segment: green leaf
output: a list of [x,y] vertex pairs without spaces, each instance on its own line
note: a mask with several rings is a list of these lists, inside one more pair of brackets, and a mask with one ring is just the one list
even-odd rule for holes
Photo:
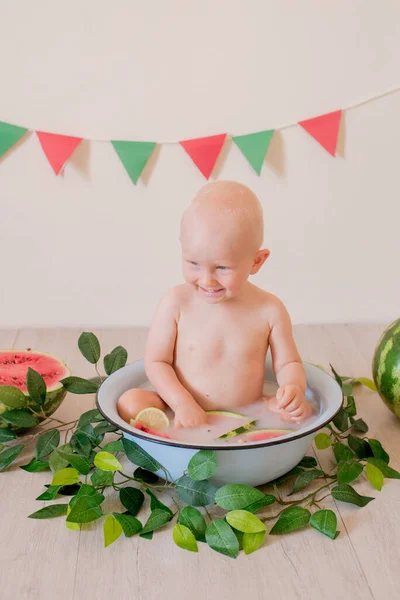
[[311,516],[310,523],[311,526],[332,539],[336,538],[338,533],[336,529],[337,527],[337,518],[335,513],[331,510],[327,510],[318,510]]
[[117,346],[117,347],[113,349],[111,353],[107,354],[104,358],[104,368],[107,375],[111,375],[114,372],[125,366],[128,356],[126,349],[121,346]]
[[36,371],[30,367],[28,367],[26,378],[26,384],[29,395],[32,401],[41,407],[45,403],[46,397],[46,391],[47,391],[45,382],[42,376]]
[[78,423],[78,429],[88,424],[95,422],[99,422],[104,421],[104,417],[101,414],[97,409],[94,409],[87,411],[80,416]]
[[308,524],[311,514],[308,510],[299,506],[294,506],[286,509],[281,513],[277,521],[269,533],[272,535],[286,533],[300,528]]
[[108,546],[117,540],[123,532],[123,528],[119,522],[113,515],[109,515],[105,521],[103,525],[104,543],[104,547]]
[[198,552],[198,547],[197,542],[195,537],[190,529],[183,525],[178,523],[175,526],[172,533],[175,544],[179,547],[186,550],[194,552]]
[[373,391],[377,391],[376,387],[374,383],[371,379],[364,377],[357,377],[359,378],[354,378],[354,380],[352,381],[362,384],[368,388]]
[[296,493],[304,488],[308,485],[314,480],[324,475],[324,471],[317,469],[312,469],[302,473],[296,478],[293,489],[289,495]]
[[4,444],[0,444],[0,453],[5,447],[5,445]]
[[400,479],[400,473],[387,465],[385,461],[378,459],[374,457],[370,457],[367,459],[369,463],[375,466],[380,469],[383,474],[385,478],[398,479]]
[[349,416],[347,412],[343,409],[341,409],[337,415],[336,415],[332,421],[336,428],[340,430],[342,432],[348,429],[349,427]]
[[70,513],[68,514],[67,519],[68,522],[77,523],[86,523],[91,522],[97,519],[103,515],[102,510],[98,504],[97,499],[89,495],[84,495],[80,497],[75,496],[73,499],[75,501]]
[[60,451],[58,451],[60,457],[64,459],[69,464],[73,467],[80,473],[84,475],[88,474],[91,468],[89,460],[87,458],[77,454],[73,454],[67,453]]
[[131,440],[124,437],[122,440],[123,447],[127,457],[129,461],[136,465],[141,467],[149,471],[154,472],[158,471],[161,467],[160,463],[159,463],[137,444]]
[[366,466],[366,471],[367,477],[370,482],[373,486],[373,487],[379,491],[381,491],[384,481],[384,476],[381,470],[376,466],[372,464],[368,463]]
[[98,389],[99,385],[93,381],[87,380],[83,378],[74,376],[71,376],[59,381],[69,392],[76,394],[86,394],[95,393]]
[[25,445],[21,444],[4,450],[0,453],[0,471],[2,471],[8,467],[18,456],[23,449]]
[[360,418],[355,420],[353,417],[350,417],[350,421],[354,430],[364,433],[368,432],[368,426],[363,419]]
[[347,440],[349,446],[357,455],[361,459],[367,458],[373,454],[372,450],[369,444],[364,440],[353,435],[349,434]]
[[357,411],[354,397],[350,395],[348,395],[347,400],[347,404],[345,408],[344,409],[347,413],[350,416],[354,417],[357,413]]
[[54,449],[59,445],[60,439],[60,432],[58,429],[54,429],[54,430],[46,432],[39,436],[35,446],[35,456],[39,459],[44,458],[53,452]]
[[144,495],[141,491],[134,487],[128,486],[120,489],[119,494],[120,500],[123,506],[129,511],[132,516],[136,516],[140,510],[144,502]]
[[[117,453],[124,452],[124,449],[121,440],[115,440],[105,444],[102,448],[102,450],[108,452],[113,453]],[[157,479],[158,481],[158,476]]]
[[46,490],[46,491],[36,498],[36,500],[41,501],[50,501],[55,499],[61,486],[49,486]]
[[262,531],[257,533],[244,533],[242,540],[242,546],[245,554],[248,555],[260,548],[264,540],[266,535],[266,531]]
[[49,465],[48,461],[44,461],[36,459],[37,458],[32,458],[30,462],[24,465],[21,465],[20,468],[28,472],[37,472],[49,469]]
[[152,511],[148,519],[143,528],[142,533],[147,533],[155,530],[160,528],[170,521],[172,517],[170,513],[160,509],[156,508],[156,509]]
[[379,441],[375,439],[369,439],[369,444],[372,450],[373,456],[377,459],[383,460],[386,464],[390,464],[389,463],[390,458],[388,454],[384,449],[380,441]]
[[236,558],[239,553],[239,543],[232,529],[227,522],[222,519],[216,519],[209,524],[206,530],[205,535],[207,543],[213,550],[232,558]]
[[257,533],[266,530],[266,526],[260,519],[250,512],[243,510],[234,510],[227,513],[225,517],[228,523],[233,527],[239,531],[246,533]]
[[0,443],[11,441],[11,440],[16,439],[17,436],[15,432],[7,429],[2,428],[1,430],[0,428]]
[[[81,529],[81,525],[77,523],[73,523],[66,520],[65,524],[67,528],[71,530],[80,531]],[[67,512],[67,520],[69,515],[71,511],[71,507],[72,506],[68,505]]]
[[337,373],[331,364],[330,363],[330,367],[334,376],[335,379],[340,386],[341,388],[342,386],[342,379]]
[[264,494],[254,487],[244,484],[227,484],[218,489],[215,495],[215,501],[218,506],[227,510],[233,510],[245,508],[255,502],[264,498]]
[[276,502],[276,497],[273,495],[269,494],[265,494],[263,498],[260,498],[260,499],[245,507],[244,510],[248,511],[249,512],[254,513],[261,509],[270,505]]
[[183,476],[176,484],[176,491],[179,497],[187,504],[194,506],[206,506],[213,503],[217,488],[207,481],[194,481],[188,476]]
[[331,441],[330,436],[325,433],[319,433],[315,435],[314,439],[317,449],[322,450],[327,448],[331,446],[332,442]]
[[113,472],[109,472],[103,471],[100,469],[95,469],[91,477],[91,481],[94,486],[111,486],[113,481],[113,476],[114,478]]
[[[88,484],[82,484],[76,496],[76,498],[80,498],[84,496],[89,496],[99,505],[103,502],[105,498],[104,495],[103,495],[96,491],[94,487]],[[71,504],[74,505],[74,503]]]
[[351,397],[353,391],[353,387],[350,381],[346,382],[342,382],[342,392],[344,396]]
[[138,467],[134,472],[133,474],[134,478],[141,481],[145,483],[152,484],[156,483],[159,479],[159,477],[154,473],[141,468],[142,467]]
[[92,444],[87,434],[80,430],[74,432],[71,438],[71,445],[74,451],[87,458],[89,458],[91,454],[92,450]]
[[215,452],[211,450],[199,450],[191,459],[188,465],[188,472],[191,479],[199,481],[207,479],[213,475],[217,469],[217,465],[216,456]]
[[99,340],[93,333],[89,332],[83,332],[80,336],[78,340],[78,346],[82,354],[86,360],[92,364],[96,364],[98,362],[101,353]]
[[17,388],[10,386],[0,386],[0,402],[8,407],[16,409],[20,409],[26,406],[27,402],[27,399],[23,392]]
[[39,422],[37,418],[32,415],[32,413],[27,410],[21,409],[17,409],[1,413],[1,419],[9,423],[18,427],[24,428],[28,428],[35,427]]
[[141,533],[140,532],[139,536],[144,539],[151,540],[153,537],[153,531],[149,531],[151,532]]
[[68,504],[57,504],[55,505],[47,506],[35,512],[28,516],[28,518],[39,519],[46,519],[56,517],[63,515],[67,513]]
[[190,530],[194,535],[197,540],[204,539],[207,526],[205,520],[203,516],[198,509],[190,506],[186,506],[180,511],[178,519],[178,523],[184,526]]
[[375,499],[373,498],[359,495],[354,489],[353,487],[348,484],[341,484],[331,489],[331,493],[334,498],[340,501],[354,504],[360,507],[367,505],[371,501]]
[[74,468],[63,468],[55,473],[52,480],[51,485],[55,486],[60,485],[71,485],[79,482],[79,475],[78,471]]
[[289,479],[293,477],[293,476],[301,473],[305,470],[299,466],[295,466],[295,467],[285,474],[278,478],[270,482],[270,484],[279,486],[280,485],[285,482]]
[[122,469],[122,465],[120,463],[112,453],[102,451],[97,453],[94,462],[95,466],[100,469],[104,471],[117,471]]
[[66,485],[62,486],[56,486],[59,487],[59,492],[57,492],[61,495],[68,496],[73,496],[77,494],[82,488],[81,484],[77,482],[77,484]]
[[101,422],[94,428],[94,432],[96,436],[98,436],[103,435],[103,434],[117,431],[117,427],[116,427],[110,423],[106,422]]
[[318,465],[317,460],[313,457],[309,456],[305,456],[298,464],[297,466],[299,467],[310,468],[316,467]]
[[130,537],[135,534],[142,530],[142,525],[140,521],[132,515],[128,514],[120,514],[114,512],[113,515],[120,524],[126,537]]
[[344,484],[349,483],[355,480],[359,477],[363,470],[363,465],[355,460],[345,460],[343,461],[339,461],[338,465],[337,476],[337,480],[339,484]]
[[337,462],[341,461],[342,460],[350,460],[354,459],[354,455],[351,449],[343,443],[340,442],[338,443],[333,444],[333,449],[335,458]]
[[164,512],[168,512],[172,515],[173,514],[169,507],[164,504],[156,497],[152,491],[147,488],[146,492],[150,498],[150,507],[151,511],[155,510],[156,508],[166,511]]
[[68,462],[63,459],[60,455],[57,448],[50,455],[48,458],[49,466],[50,468],[53,472],[54,473],[68,466]]

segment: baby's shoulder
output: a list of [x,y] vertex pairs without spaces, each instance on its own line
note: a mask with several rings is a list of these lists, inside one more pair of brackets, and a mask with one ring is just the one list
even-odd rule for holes
[[284,304],[280,298],[273,294],[267,291],[258,288],[260,294],[259,296],[262,307],[264,314],[271,326],[283,319],[288,317],[288,313],[286,308]]
[[190,301],[190,291],[188,284],[178,284],[168,289],[164,294],[161,299],[160,303],[166,307],[180,311],[182,307]]

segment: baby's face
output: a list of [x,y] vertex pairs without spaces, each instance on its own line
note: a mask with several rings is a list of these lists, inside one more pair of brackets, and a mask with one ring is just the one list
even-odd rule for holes
[[239,296],[247,280],[254,262],[254,249],[249,244],[247,237],[235,223],[224,221],[218,218],[212,219],[199,219],[194,222],[188,223],[181,235],[182,259],[183,273],[185,281],[194,287],[199,297],[208,303],[215,304],[230,300]]

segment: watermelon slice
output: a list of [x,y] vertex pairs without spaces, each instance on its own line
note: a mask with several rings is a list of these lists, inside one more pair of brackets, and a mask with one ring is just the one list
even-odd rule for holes
[[257,421],[252,421],[232,430],[218,437],[218,439],[236,437],[236,436],[247,432],[255,426],[256,422]]
[[260,429],[258,430],[254,430],[247,433],[242,440],[247,442],[262,441],[271,439],[285,435],[292,432],[294,430],[286,429]]
[[245,418],[245,415],[234,412],[222,410],[210,410],[206,411],[206,414],[212,416],[219,416],[229,418],[235,418],[240,419]]
[[135,428],[137,429],[156,436],[168,439],[173,439],[168,435],[164,433],[147,427],[142,424],[138,421],[131,419],[130,421],[130,425]]
[[[62,402],[67,392],[60,382],[60,380],[71,375],[69,368],[60,360],[48,354],[39,352],[14,350],[0,350],[0,386],[10,386],[15,387],[22,391],[26,398],[26,404],[23,409],[35,406],[37,408],[31,400],[26,387],[26,375],[29,367],[40,373],[46,384],[47,390],[46,399],[42,407],[45,414],[49,416],[55,412]],[[0,402],[0,428],[7,428],[16,431],[27,429],[11,425],[1,418],[1,414],[11,410],[10,407]],[[45,420],[43,416],[39,421]]]

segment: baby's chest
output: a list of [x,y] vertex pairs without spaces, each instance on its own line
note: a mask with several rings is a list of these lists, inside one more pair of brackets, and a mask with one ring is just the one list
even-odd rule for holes
[[176,348],[177,355],[190,359],[213,363],[225,359],[234,361],[236,357],[248,360],[259,358],[264,358],[268,347],[268,330],[263,323],[252,320],[240,319],[225,321],[182,318],[178,324]]

